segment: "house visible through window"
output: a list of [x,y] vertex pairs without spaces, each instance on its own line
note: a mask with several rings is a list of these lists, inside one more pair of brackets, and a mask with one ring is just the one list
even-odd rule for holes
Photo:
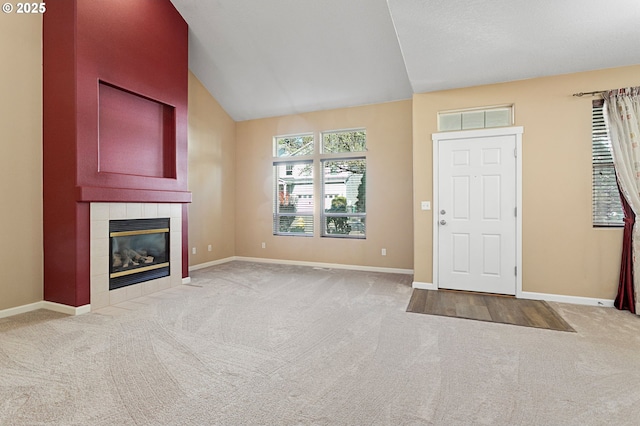
[[611,144],[603,112],[603,100],[594,100],[592,107],[592,191],[593,227],[612,227],[623,226],[623,214],[613,161]]
[[312,236],[314,231],[314,217],[315,211],[313,194],[314,188],[313,162],[314,144],[314,135],[298,135],[285,137],[276,137],[274,141],[275,149],[274,169],[275,183],[274,211],[273,216],[273,232],[277,235],[303,235]]
[[325,202],[322,211],[321,219],[323,236],[336,236],[358,238],[365,238],[366,197],[366,133],[363,129],[353,131],[329,132],[322,134],[322,150],[321,161],[323,198]]
[[[275,189],[273,221],[273,231],[275,235],[293,235],[310,236],[314,235],[314,223],[320,223],[320,235],[326,237],[365,238],[366,196],[366,130],[347,130],[321,133],[322,144],[318,147],[314,142],[314,136],[310,134],[278,137],[274,137],[274,167]],[[314,170],[319,170],[319,185],[314,180]],[[322,200],[316,208],[315,199]]]

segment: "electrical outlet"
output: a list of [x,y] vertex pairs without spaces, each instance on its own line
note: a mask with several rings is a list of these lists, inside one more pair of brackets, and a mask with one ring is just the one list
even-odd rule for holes
[[193,246],[192,250],[192,254],[194,254],[195,255],[197,251],[195,246],[194,248]]
[[212,250],[212,245],[208,245],[208,251],[211,252]]
[[261,246],[264,250],[266,248],[266,244],[267,243],[263,242],[262,241]]
[[381,254],[382,256],[386,256],[387,252],[386,254],[386,248],[382,248],[381,250]]
[[431,206],[430,201],[422,201],[421,204],[421,209],[424,210],[430,210],[431,208]]

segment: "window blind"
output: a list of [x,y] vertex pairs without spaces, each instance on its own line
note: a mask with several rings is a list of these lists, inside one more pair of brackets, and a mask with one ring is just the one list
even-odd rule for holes
[[611,144],[604,115],[604,100],[593,100],[592,109],[592,192],[593,226],[598,227],[623,226],[623,220],[624,216],[620,200],[613,161]]

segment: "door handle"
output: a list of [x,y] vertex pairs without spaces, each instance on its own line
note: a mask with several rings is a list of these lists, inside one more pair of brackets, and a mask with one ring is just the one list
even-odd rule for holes
[[445,221],[444,219],[439,222],[441,225],[446,225],[447,221],[446,223],[446,219]]

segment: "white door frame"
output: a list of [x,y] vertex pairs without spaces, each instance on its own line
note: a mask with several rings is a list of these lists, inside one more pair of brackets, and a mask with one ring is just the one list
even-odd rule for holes
[[495,128],[437,133],[432,134],[433,156],[433,193],[432,204],[433,208],[432,212],[433,234],[433,254],[432,258],[433,266],[433,286],[437,289],[439,286],[438,264],[439,258],[439,229],[438,222],[439,208],[438,204],[439,194],[439,142],[455,139],[467,139],[497,136],[514,135],[516,140],[516,207],[517,211],[516,222],[516,290],[515,297],[520,298],[522,294],[522,139],[523,127],[519,126],[512,127]]

